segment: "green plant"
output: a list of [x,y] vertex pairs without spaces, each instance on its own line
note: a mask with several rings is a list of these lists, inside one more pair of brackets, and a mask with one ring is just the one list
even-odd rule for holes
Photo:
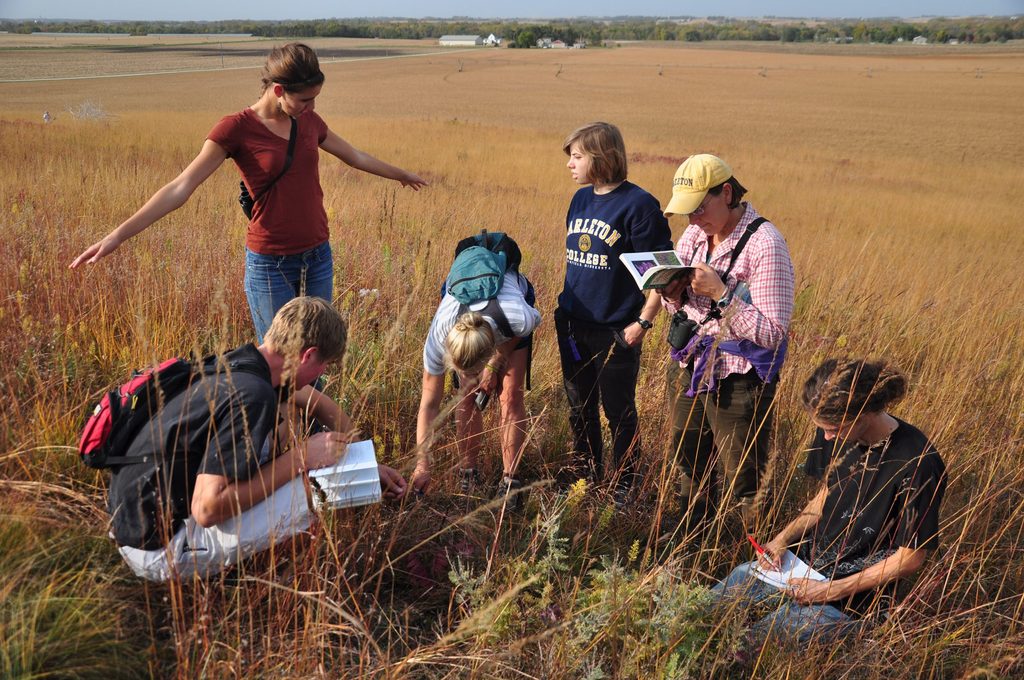
[[50,527],[43,536],[18,520],[3,520],[0,524],[0,601],[0,673],[4,678],[40,680],[44,678],[84,680],[142,676],[147,672],[146,649],[140,649],[127,633],[135,617],[130,602],[118,601],[108,570],[114,568],[109,558],[98,555],[98,547],[92,539]]

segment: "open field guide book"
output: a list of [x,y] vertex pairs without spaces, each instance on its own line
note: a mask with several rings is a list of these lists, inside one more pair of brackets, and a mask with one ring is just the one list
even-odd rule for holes
[[683,265],[676,252],[670,251],[624,253],[619,256],[641,290],[664,288],[668,284],[677,277],[684,276],[693,271],[693,267]]
[[313,494],[316,506],[335,509],[359,506],[379,502],[382,494],[374,447],[372,440],[349,443],[340,461],[333,466],[309,471],[310,482],[316,487]]

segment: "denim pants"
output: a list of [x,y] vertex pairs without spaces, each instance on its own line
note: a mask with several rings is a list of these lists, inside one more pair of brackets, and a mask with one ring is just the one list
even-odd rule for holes
[[613,328],[577,323],[558,309],[554,315],[565,390],[569,406],[569,420],[574,438],[574,454],[576,467],[590,467],[596,479],[600,480],[603,473],[602,448],[602,426],[598,407],[602,405],[612,433],[614,464],[620,473],[620,484],[628,486],[634,482],[636,465],[640,447],[635,393],[641,354],[640,346],[630,347],[624,345],[621,332]]
[[801,605],[777,588],[756,578],[751,570],[754,562],[748,562],[735,568],[725,580],[721,581],[712,588],[712,592],[721,597],[720,604],[723,608],[737,605],[741,607],[766,606],[778,605],[774,611],[758,619],[751,629],[751,635],[758,642],[762,644],[770,635],[804,644],[812,639],[824,640],[835,639],[854,632],[862,626],[862,621],[852,618],[836,607],[828,604]]
[[301,253],[289,255],[263,255],[246,249],[246,265],[244,286],[254,325],[258,344],[262,342],[274,316],[281,307],[293,298],[304,295],[320,297],[330,302],[333,294],[333,264],[330,244],[326,242],[319,246]]

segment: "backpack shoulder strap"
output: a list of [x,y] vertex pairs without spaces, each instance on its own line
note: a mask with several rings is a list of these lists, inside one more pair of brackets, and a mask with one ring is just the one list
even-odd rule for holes
[[[487,301],[486,307],[476,312],[494,321],[499,333],[509,339],[516,337],[507,318],[496,297]],[[459,316],[471,310],[466,304],[460,304],[458,312]]]
[[221,373],[238,371],[248,373],[253,375],[262,376],[263,372],[258,365],[251,361],[237,359],[226,362],[220,360],[220,355],[209,355],[196,362],[203,376],[215,375]]

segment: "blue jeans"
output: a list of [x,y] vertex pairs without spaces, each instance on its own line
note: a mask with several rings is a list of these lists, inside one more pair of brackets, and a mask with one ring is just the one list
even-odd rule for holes
[[246,250],[246,263],[244,286],[254,325],[258,344],[262,342],[274,316],[281,307],[293,298],[304,295],[320,297],[330,302],[333,294],[333,264],[330,244],[326,242],[319,246],[301,253],[290,255],[265,255]]
[[742,606],[767,605],[777,605],[775,611],[759,619],[751,629],[752,636],[759,644],[771,635],[802,643],[815,639],[835,639],[851,633],[861,627],[862,622],[852,618],[833,605],[800,605],[789,596],[778,589],[756,578],[751,570],[753,561],[736,567],[727,578],[714,586],[711,591],[732,603],[738,603]]

